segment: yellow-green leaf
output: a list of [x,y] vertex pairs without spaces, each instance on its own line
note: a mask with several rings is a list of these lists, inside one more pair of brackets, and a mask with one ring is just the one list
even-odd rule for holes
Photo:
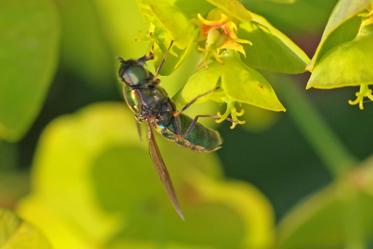
[[230,16],[232,16],[236,18],[240,21],[250,21],[252,17],[251,18],[251,13],[243,6],[239,0],[208,0],[206,1],[220,9],[226,13]]
[[[116,56],[121,56],[127,59],[131,58],[135,59],[141,57],[148,52],[149,44],[148,37],[147,39],[148,26],[140,12],[136,0],[126,0],[125,5],[122,0],[112,0],[108,1],[104,0],[94,0],[93,2],[99,19],[102,25],[107,28],[103,29],[104,35],[108,41]],[[128,25],[130,21],[130,25]]]
[[[207,68],[203,68],[199,70],[190,77],[184,87],[182,91],[182,96],[186,103],[190,101],[197,96],[205,93],[214,89],[215,89],[222,72],[220,71],[221,67],[218,63],[212,63]],[[204,98],[205,100],[208,98]]]
[[156,2],[148,0],[141,0],[140,4],[142,11],[150,20],[154,25],[161,25],[165,30],[170,37],[170,40],[174,41],[177,46],[185,49],[189,44],[191,40],[191,36],[194,32],[194,29],[190,22],[180,10],[169,1],[165,0],[158,1]]
[[285,111],[285,109],[278,99],[272,87],[264,77],[258,72],[242,63],[238,57],[226,57],[223,63],[213,62],[206,68],[201,69],[190,78],[186,84],[182,94],[183,98],[187,101],[192,99],[197,96],[215,88],[221,79],[221,90],[214,94],[206,97],[205,100],[209,98],[219,100],[222,102],[227,102],[235,101],[274,111]]
[[369,34],[367,35],[359,36],[351,42],[348,42],[336,47],[328,52],[315,67],[308,83],[307,88],[316,88],[327,89],[350,86],[358,86],[362,84],[373,84],[373,34]]
[[4,209],[0,209],[0,248],[5,249],[50,249],[52,248],[47,240],[41,232],[30,224],[22,220],[12,212]]
[[152,245],[163,248],[176,248],[184,246],[188,248],[210,248],[223,249],[228,248],[267,247],[273,243],[273,217],[271,206],[258,190],[246,183],[228,182],[224,180],[216,158],[211,154],[194,152],[158,137],[161,151],[171,174],[185,214],[186,222],[181,221],[172,208],[154,170],[145,144],[138,141],[136,128],[131,115],[122,104],[106,103],[89,107],[75,114],[60,118],[52,123],[44,133],[37,151],[32,179],[33,191],[18,208],[23,215],[41,227],[56,248],[127,248],[120,246],[133,243],[134,247]]
[[350,40],[354,39],[358,32],[361,22],[361,17],[356,16],[364,10],[368,8],[369,4],[373,2],[372,0],[340,0],[337,4],[332,14],[324,31],[323,35],[316,52],[308,68],[311,72],[318,62],[328,51],[334,47]]
[[262,108],[274,111],[285,111],[285,109],[278,99],[272,87],[264,77],[260,73],[249,67],[244,64],[238,60],[228,60],[224,68],[224,73],[222,76],[222,86],[225,92],[231,99],[239,102],[248,104],[256,106]]
[[17,0],[12,1],[1,1],[0,4],[0,118],[0,137],[8,140],[15,141],[19,139],[25,134],[39,112],[55,70],[57,59],[57,51],[59,27],[58,24],[56,10],[51,0],[31,0],[27,1]]

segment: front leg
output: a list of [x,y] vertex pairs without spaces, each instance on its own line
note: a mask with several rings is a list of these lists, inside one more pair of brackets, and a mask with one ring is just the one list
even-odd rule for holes
[[213,89],[197,96],[190,101],[185,105],[184,106],[184,107],[179,110],[181,111],[176,111],[174,114],[175,117],[178,116],[186,110],[191,106],[198,100],[206,96],[215,92],[220,88],[218,87],[217,87]]

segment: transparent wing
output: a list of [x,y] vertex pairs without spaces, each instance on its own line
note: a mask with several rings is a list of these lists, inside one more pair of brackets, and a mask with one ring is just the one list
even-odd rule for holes
[[140,141],[141,143],[143,139],[142,138],[142,129],[141,124],[135,117],[135,120],[137,131]]
[[161,156],[157,143],[156,143],[152,127],[149,121],[147,121],[148,129],[149,151],[155,167],[158,174],[173,205],[177,213],[180,217],[183,221],[184,220],[184,216],[181,210],[171,179],[165,164]]

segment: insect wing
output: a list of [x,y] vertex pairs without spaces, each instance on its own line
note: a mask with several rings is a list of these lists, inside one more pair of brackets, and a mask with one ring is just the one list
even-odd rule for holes
[[184,217],[179,204],[174,187],[173,186],[170,175],[169,174],[165,164],[162,158],[157,144],[155,140],[155,138],[152,127],[149,121],[148,122],[148,132],[149,148],[149,152],[152,159],[157,172],[174,207],[177,213],[183,221]]
[[135,118],[135,122],[137,130],[137,131],[140,141],[141,143],[142,141],[142,130],[141,123],[136,119]]

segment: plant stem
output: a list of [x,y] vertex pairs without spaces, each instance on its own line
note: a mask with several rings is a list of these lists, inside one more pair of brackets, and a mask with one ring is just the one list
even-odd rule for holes
[[[280,80],[289,82],[289,85],[283,82],[276,84],[276,89],[284,99],[290,116],[293,120],[301,132],[308,141],[332,174],[337,177],[343,174],[347,170],[356,164],[356,160],[348,151],[339,139],[325,122],[317,111],[307,98],[303,90],[301,91],[294,80],[288,77],[281,77]],[[278,81],[279,77],[276,79],[273,80]]]

